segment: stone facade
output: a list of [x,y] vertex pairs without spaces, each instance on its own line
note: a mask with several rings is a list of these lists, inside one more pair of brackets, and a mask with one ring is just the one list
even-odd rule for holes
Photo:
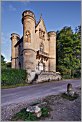
[[23,12],[22,17],[23,30],[23,34],[22,38],[17,34],[16,33],[12,33],[11,36],[12,46],[11,44],[12,50],[12,59],[11,57],[12,63],[12,68],[14,68],[21,69],[19,68],[26,69],[28,73],[29,72],[34,75],[34,74],[39,72],[42,71],[51,71],[56,72],[56,33],[53,31],[47,32],[44,22],[43,18],[41,16],[38,23],[36,23],[36,21],[35,16],[33,12],[29,10],[27,10]]

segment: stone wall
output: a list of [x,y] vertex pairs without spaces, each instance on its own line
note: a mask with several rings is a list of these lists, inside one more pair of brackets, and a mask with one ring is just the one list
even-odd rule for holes
[[38,76],[37,81],[36,79],[36,83],[45,82],[53,81],[57,80],[61,80],[62,78],[59,72],[41,72]]
[[20,40],[20,36],[18,34],[14,33],[12,33],[11,36],[11,38],[10,38],[12,42],[11,45],[11,54],[12,52],[11,57],[11,62],[12,60],[11,64],[12,68],[16,68],[16,58],[17,54],[16,56],[16,50],[18,54],[18,49],[14,49],[16,48],[14,47],[16,43]]
[[49,71],[55,71],[56,73],[56,33],[53,31],[49,32],[48,31],[49,41],[49,58],[50,56],[49,61]]
[[[51,71],[56,72],[56,33],[53,31],[51,31],[47,33],[46,26],[45,26],[43,18],[41,16],[39,21],[37,24],[36,21],[35,16],[33,12],[29,10],[27,10],[23,12],[22,17],[23,31],[22,44],[20,40],[18,43],[18,45],[15,50],[14,46],[17,42],[19,38],[19,35],[17,34],[11,35],[12,45],[12,68],[21,68],[26,69],[29,74],[29,79],[33,80],[32,79],[34,78],[34,74],[36,74],[37,73],[39,69],[36,67],[38,67],[38,63],[42,63],[43,66],[45,71]],[[52,79],[53,81],[54,77],[55,77],[53,73],[53,78],[51,74],[49,74],[48,78],[47,79],[47,74],[46,76],[45,74],[46,80],[48,79]],[[44,75],[39,75],[40,78],[38,78],[44,80]],[[39,58],[37,58],[37,52],[40,51],[42,52],[40,53],[39,54]],[[41,44],[43,45],[43,49],[41,48]]]

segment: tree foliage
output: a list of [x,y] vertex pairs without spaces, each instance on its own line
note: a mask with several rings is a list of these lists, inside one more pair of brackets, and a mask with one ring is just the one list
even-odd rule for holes
[[11,68],[11,62],[7,62],[6,64],[7,68]]
[[4,60],[5,58],[2,54],[1,57],[1,63],[2,63],[6,62]]
[[11,68],[11,62],[7,62],[6,63],[5,58],[2,54],[1,56],[1,68]]
[[74,33],[71,27],[69,27],[65,26],[64,28],[59,31],[57,31],[57,71],[60,71],[63,76],[67,75],[67,77],[74,77],[74,74],[79,70],[80,72],[81,65],[80,67],[81,61],[81,26],[78,26],[75,31]]
[[5,58],[2,54],[1,56],[1,68],[6,68],[6,63]]

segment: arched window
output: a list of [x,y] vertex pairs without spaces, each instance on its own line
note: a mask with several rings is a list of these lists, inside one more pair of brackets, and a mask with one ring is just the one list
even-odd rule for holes
[[40,27],[39,32],[39,37],[44,40],[45,40],[45,31],[43,31]]
[[31,41],[31,35],[29,30],[27,30],[26,33],[26,38],[28,39],[26,39],[29,44]]
[[43,52],[44,50],[44,46],[42,42],[40,45],[40,51]]

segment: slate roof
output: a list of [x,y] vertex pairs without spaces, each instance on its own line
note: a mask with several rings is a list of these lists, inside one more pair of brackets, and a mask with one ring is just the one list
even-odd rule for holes
[[18,46],[22,41],[23,43],[23,35],[20,40],[14,45],[14,47]]

